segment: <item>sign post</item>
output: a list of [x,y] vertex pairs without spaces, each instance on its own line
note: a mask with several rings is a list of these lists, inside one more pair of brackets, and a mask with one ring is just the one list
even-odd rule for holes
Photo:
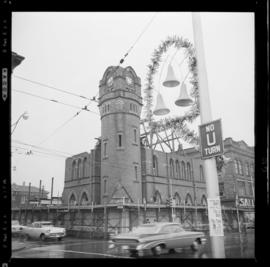
[[[194,41],[196,52],[197,67],[198,71],[198,78],[199,98],[200,110],[201,124],[205,124],[212,121],[211,105],[210,100],[208,89],[208,79],[205,60],[203,36],[202,31],[200,14],[196,12],[192,12],[192,23],[193,29]],[[211,199],[219,199],[219,191],[218,178],[215,159],[216,158],[212,158],[215,154],[220,152],[219,147],[211,148],[215,146],[217,142],[216,136],[215,125],[213,131],[211,126],[209,126],[208,131],[206,135],[206,144],[209,146],[208,149],[203,151],[209,158],[203,160],[203,164],[205,172],[205,177],[207,193],[208,203],[208,208],[212,211],[211,205],[213,204]],[[212,254],[214,258],[225,258],[224,236],[220,235],[216,235],[216,233],[213,229],[210,233],[210,237]],[[216,201],[214,204],[215,210],[220,210],[221,213],[220,201]],[[213,215],[211,219],[210,214],[208,216],[210,225],[213,222],[217,220]],[[223,225],[221,224],[222,232],[223,230]],[[210,228],[214,229],[214,224]],[[212,222],[212,218],[215,220]]]

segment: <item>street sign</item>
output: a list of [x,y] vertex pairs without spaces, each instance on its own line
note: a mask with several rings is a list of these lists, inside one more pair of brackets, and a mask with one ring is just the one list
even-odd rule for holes
[[207,199],[208,207],[208,215],[210,232],[210,236],[224,236],[223,227],[223,223],[221,210],[220,199],[219,197],[215,198],[209,198]]
[[202,159],[205,159],[217,156],[223,154],[223,149],[224,151],[223,144],[222,134],[221,125],[221,120],[219,119],[199,126],[200,137],[201,149],[201,153]]

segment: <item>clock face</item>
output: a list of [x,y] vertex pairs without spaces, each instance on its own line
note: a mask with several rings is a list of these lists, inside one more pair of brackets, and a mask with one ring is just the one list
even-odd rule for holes
[[113,77],[110,77],[107,81],[107,85],[110,86],[113,84]]
[[126,75],[126,80],[127,84],[132,85],[133,83],[133,81],[131,77],[127,76]]

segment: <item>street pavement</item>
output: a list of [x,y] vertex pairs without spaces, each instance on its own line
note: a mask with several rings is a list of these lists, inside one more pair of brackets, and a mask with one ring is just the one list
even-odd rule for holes
[[[108,241],[100,240],[92,240],[67,237],[61,241],[49,240],[44,242],[40,241],[29,241],[23,242],[18,239],[12,239],[12,258],[131,258],[127,252],[118,250],[108,250]],[[254,231],[243,234],[235,233],[226,233],[224,240],[226,258],[254,258]],[[163,258],[212,258],[209,240],[206,245],[200,252],[193,252],[190,248],[178,249],[176,253],[170,254],[166,253],[159,256]]]

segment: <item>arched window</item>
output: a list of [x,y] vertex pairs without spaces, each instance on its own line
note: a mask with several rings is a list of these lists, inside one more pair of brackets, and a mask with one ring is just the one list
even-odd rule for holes
[[205,181],[204,174],[204,170],[202,165],[200,165],[200,181],[203,181],[201,182]]
[[239,160],[238,159],[239,173],[240,175],[244,175],[243,174],[242,162]]
[[72,164],[72,179],[75,179],[76,177],[76,161],[74,160]]
[[191,173],[191,166],[189,162],[187,164],[187,180],[191,181],[192,180]]
[[175,202],[176,205],[180,205],[181,203],[181,199],[178,193],[176,192],[174,196]]
[[80,203],[82,206],[86,206],[88,203],[88,198],[86,193],[85,191],[82,195]]
[[81,178],[82,168],[82,162],[80,158],[78,161],[77,173],[77,177],[80,178]]
[[170,176],[172,179],[175,175],[174,174],[174,163],[172,159],[170,159]]
[[188,193],[186,196],[185,201],[185,205],[190,206],[194,205],[193,204],[193,202],[190,194]]
[[207,200],[204,194],[201,199],[201,204],[202,206],[206,206],[207,204]]
[[179,180],[181,178],[180,169],[179,161],[177,159],[176,162],[176,176]]
[[183,160],[181,163],[181,173],[182,179],[186,180],[184,179],[186,179],[186,174],[185,163]]
[[153,155],[153,174],[154,176],[158,176],[158,161],[156,155]]
[[153,201],[158,204],[161,204],[162,202],[161,196],[159,192],[160,191],[156,191],[153,197]]
[[69,205],[74,206],[78,203],[76,203],[76,199],[74,195],[74,194],[72,194],[69,200]]
[[83,161],[83,177],[86,177],[88,175],[87,170],[88,169],[87,158],[85,157]]
[[250,163],[246,162],[246,176],[250,176],[250,169],[249,164]]
[[239,173],[238,164],[238,160],[235,159],[234,161],[235,173],[238,174]]

